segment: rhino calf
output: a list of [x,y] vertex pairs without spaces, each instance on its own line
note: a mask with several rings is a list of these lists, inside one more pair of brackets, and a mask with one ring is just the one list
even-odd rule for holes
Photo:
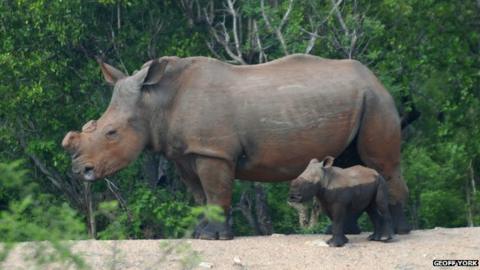
[[391,222],[391,218],[388,206],[387,187],[385,181],[381,175],[374,170],[363,166],[355,166],[344,169],[332,166],[334,159],[333,157],[326,157],[321,163],[316,159],[312,159],[307,167],[302,174],[291,182],[288,201],[294,203],[301,203],[310,200],[316,195],[328,216],[332,221],[332,238],[327,241],[329,246],[339,247],[348,242],[343,230],[343,226],[346,218],[346,213],[350,211],[355,214],[359,214],[366,210],[374,226],[374,232],[368,238],[369,240],[380,241],[385,235],[385,241],[392,239],[393,230]]

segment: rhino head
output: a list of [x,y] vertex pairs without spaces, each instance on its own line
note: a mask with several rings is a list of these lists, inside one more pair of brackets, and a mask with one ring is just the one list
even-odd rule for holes
[[142,151],[148,143],[149,135],[148,111],[145,106],[146,98],[144,89],[158,84],[168,62],[155,60],[144,65],[142,69],[131,76],[127,76],[117,69],[103,62],[99,62],[105,80],[114,87],[112,97],[108,108],[98,120],[90,120],[83,127],[81,132],[73,131],[68,132],[62,142],[62,147],[72,155],[72,171],[76,176],[88,181],[99,179],[114,173],[132,162]]
[[295,179],[290,183],[290,187],[289,192],[288,201],[292,203],[302,203],[308,201],[314,197],[318,192],[321,188],[325,187],[328,183],[328,172],[332,167],[333,162],[334,158],[328,155],[324,160],[320,162],[316,159],[312,159],[309,163],[305,170]]

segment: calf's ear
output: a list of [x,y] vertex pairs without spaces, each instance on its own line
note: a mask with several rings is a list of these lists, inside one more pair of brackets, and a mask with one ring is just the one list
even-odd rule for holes
[[319,162],[318,159],[314,158],[315,159],[310,159],[312,160],[308,163],[310,164],[314,164]]
[[325,168],[328,168],[332,166],[334,161],[334,158],[332,156],[328,156],[324,158],[322,162],[322,166]]

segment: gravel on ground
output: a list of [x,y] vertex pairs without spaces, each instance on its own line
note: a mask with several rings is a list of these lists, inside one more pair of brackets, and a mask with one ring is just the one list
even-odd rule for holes
[[[216,241],[185,239],[173,240],[139,240],[101,241],[91,240],[72,242],[72,251],[84,258],[90,269],[164,269],[168,270],[173,269],[273,269],[277,270],[316,269],[353,269],[357,270],[388,269],[410,270],[417,269],[433,269],[433,259],[480,259],[480,226],[472,228],[441,228],[413,231],[407,235],[396,235],[394,241],[388,243],[367,241],[368,232],[357,235],[347,235],[350,241],[342,248],[328,247],[325,243],[330,235],[283,235],[240,237],[227,241]],[[25,260],[31,255],[29,247],[32,243],[22,243],[13,250],[2,266],[3,269],[33,269],[32,261]],[[40,269],[66,269],[65,265],[40,266]],[[455,267],[437,268],[435,269],[460,269]],[[466,267],[470,269],[480,269],[480,267]]]

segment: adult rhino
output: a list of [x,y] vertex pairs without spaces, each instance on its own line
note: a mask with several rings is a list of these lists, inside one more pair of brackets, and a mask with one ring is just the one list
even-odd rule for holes
[[[62,141],[63,147],[72,154],[72,171],[88,182],[114,173],[133,161],[146,148],[164,154],[167,159],[174,161],[180,175],[197,202],[219,205],[227,212],[231,206],[233,179],[278,182],[294,179],[303,171],[311,159],[333,155],[346,163],[362,163],[377,170],[387,180],[390,196],[390,206],[396,231],[400,233],[410,231],[401,207],[409,193],[400,171],[400,121],[393,99],[376,78],[365,66],[354,60],[330,60],[308,55],[292,55],[264,64],[245,66],[235,66],[207,57],[164,57],[147,62],[140,71],[129,77],[108,64],[100,63],[101,70],[107,82],[115,87],[107,111],[96,121],[89,121],[80,132],[69,132]],[[231,239],[233,235],[227,223],[217,223],[204,220],[197,226],[196,237],[204,239]]]

